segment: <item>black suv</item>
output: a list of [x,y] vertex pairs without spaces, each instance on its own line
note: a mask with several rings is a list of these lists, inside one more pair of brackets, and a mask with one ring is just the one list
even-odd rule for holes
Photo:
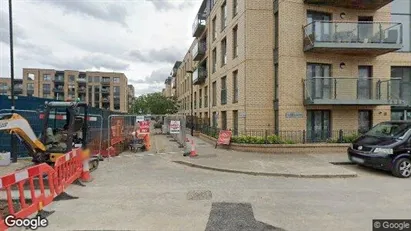
[[354,141],[348,149],[348,157],[351,162],[361,165],[384,170],[391,171],[394,176],[402,178],[407,178],[411,176],[411,121],[389,121],[380,123],[375,126],[369,131]]

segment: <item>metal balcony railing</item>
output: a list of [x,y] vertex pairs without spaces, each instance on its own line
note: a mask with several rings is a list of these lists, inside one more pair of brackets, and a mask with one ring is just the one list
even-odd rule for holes
[[197,41],[194,47],[193,48],[193,59],[194,61],[198,61],[202,59],[204,56],[206,52],[207,48],[207,43],[204,41]]
[[400,98],[397,91],[393,85],[395,86],[401,83],[401,78],[384,79],[372,78],[347,78],[341,77],[337,78],[333,77],[312,77],[314,78],[304,79],[304,101],[305,105],[402,105],[406,102]]
[[201,35],[201,34],[204,30],[206,25],[206,16],[204,14],[200,13],[198,13],[193,23],[192,28],[193,37],[197,37]]
[[329,21],[314,21],[304,27],[304,51],[316,50],[323,51],[326,49],[333,50],[350,50],[351,52],[355,51],[359,53],[366,51],[372,51],[381,53],[385,53],[396,50],[401,49],[403,44],[402,37],[403,29],[401,23],[391,22],[351,22]]
[[199,66],[193,73],[192,79],[193,77],[193,83],[194,85],[203,83],[207,77],[207,69],[205,67],[201,66]]
[[55,76],[54,81],[55,82],[64,82],[64,76]]

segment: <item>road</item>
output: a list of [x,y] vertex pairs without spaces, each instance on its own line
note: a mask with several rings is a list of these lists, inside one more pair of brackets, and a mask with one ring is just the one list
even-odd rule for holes
[[407,218],[411,207],[410,180],[394,178],[391,175],[355,166],[344,166],[359,173],[359,177],[342,179],[312,179],[254,176],[210,171],[188,167],[170,162],[166,157],[167,153],[160,154],[152,153],[125,153],[119,158],[113,158],[100,163],[99,169],[93,173],[94,181],[89,183],[84,187],[73,185],[66,191],[79,199],[53,202],[46,210],[56,212],[48,217],[49,225],[45,230],[178,230],[196,231],[227,230],[233,231],[246,230],[305,230],[372,230],[372,219],[385,218]]

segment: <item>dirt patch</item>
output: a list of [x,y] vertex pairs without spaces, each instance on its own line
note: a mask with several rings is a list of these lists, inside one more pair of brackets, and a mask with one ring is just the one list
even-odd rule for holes
[[[6,200],[0,200],[0,213],[3,218],[10,214],[9,210],[8,201]],[[17,199],[13,199],[12,201],[13,203],[13,207],[15,213],[21,209],[21,205],[19,200]],[[32,202],[32,200],[30,199],[26,199],[25,201],[27,205],[30,205]]]

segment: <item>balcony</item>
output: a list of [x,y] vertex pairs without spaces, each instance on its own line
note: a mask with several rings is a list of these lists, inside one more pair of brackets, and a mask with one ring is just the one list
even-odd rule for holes
[[373,106],[382,105],[389,105],[393,106],[396,105],[400,106],[405,104],[405,101],[398,97],[398,92],[392,88],[400,83],[401,79],[395,79],[359,78],[345,78],[323,77],[315,77],[308,79],[304,79],[304,105],[375,105]]
[[102,85],[110,85],[111,82],[109,78],[108,79],[104,78],[103,78],[101,82]]
[[207,78],[207,71],[205,67],[201,66],[200,66],[193,72],[192,81],[193,79],[193,84],[196,85],[204,83],[206,78]]
[[110,92],[110,88],[102,88],[101,91],[101,93],[105,94],[109,94]]
[[110,102],[109,98],[102,98],[101,102],[102,101],[104,103],[109,103]]
[[207,45],[205,41],[197,41],[197,42],[193,49],[193,60],[196,61],[200,61],[204,56],[206,52],[207,46]]
[[86,93],[86,88],[79,88],[77,89],[78,93]]
[[82,78],[78,77],[77,80],[78,83],[87,83],[87,79],[86,78]]
[[203,32],[205,30],[206,24],[206,18],[205,14],[199,13],[198,13],[196,17],[192,26],[193,36],[194,37],[198,38]]
[[52,90],[56,93],[64,93],[64,88],[55,88]]
[[356,1],[350,0],[304,0],[305,4],[310,4],[324,6],[329,6],[341,8],[359,9],[366,10],[375,10],[379,9],[388,4],[392,2],[394,0],[354,0]]
[[372,56],[380,55],[398,50],[402,48],[402,23],[378,22],[344,22],[322,21],[314,21],[304,27],[304,52],[312,52],[353,55]]
[[64,83],[64,76],[60,75],[56,75],[54,79],[54,82],[57,83]]

